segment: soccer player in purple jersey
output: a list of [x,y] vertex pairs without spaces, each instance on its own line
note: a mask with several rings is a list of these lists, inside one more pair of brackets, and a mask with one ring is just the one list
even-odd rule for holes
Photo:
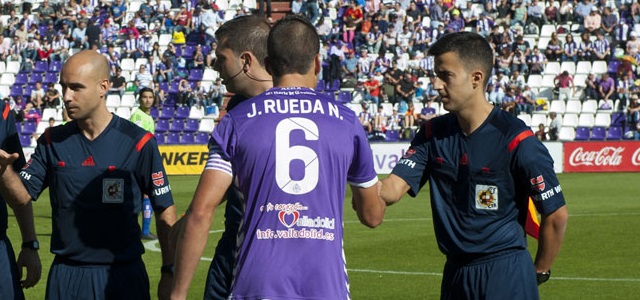
[[[62,126],[48,128],[40,138],[34,153],[19,175],[12,171],[5,171],[2,178],[3,189],[8,190],[8,197],[22,204],[37,199],[44,189],[49,188],[52,216],[51,252],[56,254],[48,275],[46,299],[150,299],[148,276],[141,255],[145,252],[140,238],[140,228],[137,218],[142,206],[142,193],[148,194],[157,216],[156,222],[162,254],[163,270],[173,263],[173,253],[168,241],[169,230],[175,221],[175,210],[170,188],[154,136],[136,125],[109,112],[105,100],[109,87],[109,64],[103,56],[93,51],[86,50],[73,55],[62,68],[60,79],[66,111],[73,120]],[[157,295],[163,299],[168,297],[172,278],[170,272],[162,272]],[[19,156],[0,151],[0,166],[5,167]]]
[[373,228],[381,223],[386,205],[378,195],[378,181],[373,165],[372,154],[365,135],[354,112],[313,89],[317,83],[317,75],[320,70],[319,41],[315,28],[304,19],[292,16],[279,20],[269,33],[266,65],[274,80],[274,87],[259,95],[240,103],[222,119],[212,135],[210,143],[210,158],[202,175],[188,212],[178,245],[172,299],[185,299],[199,259],[204,251],[213,214],[229,186],[235,185],[241,193],[244,213],[238,236],[238,247],[230,299],[349,299],[349,291],[342,243],[343,231],[342,222],[346,182],[350,184],[354,197],[354,206],[362,223]]
[[[427,121],[416,135],[407,153],[383,182],[380,195],[390,205],[398,201],[406,193],[415,198],[421,187],[429,181],[434,227],[439,248],[448,257],[444,269],[441,290],[441,299],[539,299],[537,286],[549,279],[551,266],[558,253],[564,237],[568,216],[564,198],[553,168],[553,162],[546,148],[523,122],[487,102],[485,92],[493,64],[493,52],[487,41],[476,33],[461,32],[444,35],[428,50],[435,58],[435,70],[437,77],[433,86],[439,93],[445,109],[451,113]],[[536,209],[542,214],[537,255],[533,263],[527,248],[525,232],[523,228],[529,197],[533,198]]]

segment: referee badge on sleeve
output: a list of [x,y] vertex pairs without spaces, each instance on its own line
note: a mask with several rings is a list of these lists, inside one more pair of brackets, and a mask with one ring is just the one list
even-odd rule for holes
[[118,204],[124,202],[124,179],[112,178],[104,178],[103,181],[103,190],[102,201],[103,203]]
[[475,190],[475,205],[476,209],[489,210],[498,210],[498,190],[497,186],[489,185],[483,185],[477,184]]

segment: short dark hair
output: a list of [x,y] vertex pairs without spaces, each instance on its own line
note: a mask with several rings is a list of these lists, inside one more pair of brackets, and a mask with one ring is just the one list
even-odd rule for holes
[[306,19],[292,14],[281,19],[273,26],[269,35],[267,45],[270,71],[274,77],[280,77],[286,74],[304,74],[308,73],[313,61],[319,52],[320,44],[320,39],[314,26]]
[[429,54],[435,56],[439,56],[449,52],[455,52],[463,64],[466,70],[470,71],[478,67],[484,74],[483,85],[486,87],[491,76],[494,59],[494,54],[492,49],[487,40],[477,33],[467,32],[456,32],[447,34],[437,40],[429,49]]
[[266,48],[270,27],[266,20],[256,15],[250,15],[235,18],[224,23],[215,33],[215,37],[218,42],[218,48],[230,48],[234,53],[238,54],[244,51],[250,51],[258,60],[260,65],[264,67],[264,61],[267,55],[267,50]]
[[141,89],[140,90],[138,95],[139,99],[142,99],[142,97],[145,92],[149,92],[153,95],[155,95],[154,91],[150,88],[149,87],[145,87]]

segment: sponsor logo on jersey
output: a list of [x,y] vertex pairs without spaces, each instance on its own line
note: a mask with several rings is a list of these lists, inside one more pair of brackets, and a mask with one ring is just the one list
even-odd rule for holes
[[157,172],[151,174],[151,175],[153,182],[153,184],[157,187],[163,186],[164,184],[164,176],[162,171]]
[[104,178],[103,181],[103,188],[102,203],[113,203],[115,204],[124,202],[124,179],[118,178]]
[[335,229],[335,218],[321,217],[319,216],[315,218],[300,214],[301,211],[307,211],[308,207],[298,203],[276,204],[268,203],[267,205],[260,207],[260,211],[265,212],[277,212],[278,219],[282,225],[288,228],[292,228],[293,226],[302,227],[322,228],[331,229]]
[[545,184],[544,179],[542,175],[530,179],[530,182],[533,188],[534,188],[541,192],[545,190]]
[[489,210],[498,210],[499,199],[498,196],[498,190],[497,186],[489,185],[483,185],[477,184],[475,190],[475,205],[476,209]]
[[404,158],[408,158],[412,156],[416,152],[413,148],[409,148],[405,153],[403,157]]
[[83,161],[81,165],[84,166],[95,166],[95,164],[94,160],[92,156],[89,156],[88,158]]

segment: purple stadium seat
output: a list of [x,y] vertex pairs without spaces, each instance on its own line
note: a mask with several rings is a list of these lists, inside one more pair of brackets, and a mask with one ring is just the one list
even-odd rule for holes
[[199,126],[199,120],[195,119],[187,119],[185,125],[184,132],[195,132],[198,130]]
[[182,135],[180,142],[181,144],[185,144],[190,145],[195,144],[195,137],[193,132],[184,132]]
[[195,138],[195,144],[208,144],[210,134],[205,132],[197,132]]
[[24,95],[26,99],[29,99],[31,95],[31,92],[35,89],[34,85],[26,85],[24,91]]
[[24,85],[28,83],[29,75],[29,73],[20,73],[16,74],[14,83],[20,85]]
[[159,119],[156,124],[155,132],[162,133],[169,131],[170,123],[168,119]]
[[340,91],[338,94],[337,102],[342,103],[347,103],[351,102],[352,99],[351,94],[349,91]]
[[386,132],[386,136],[385,140],[390,142],[394,142],[399,140],[400,137],[399,132],[398,130],[387,130]]
[[159,85],[159,87],[163,92],[168,93],[169,91],[169,83],[165,82],[160,82]]
[[620,66],[621,62],[621,61],[614,59],[612,59],[608,64],[608,70],[607,72],[611,74],[616,74],[619,66]]
[[191,81],[198,81],[202,80],[203,76],[203,70],[201,69],[192,69],[189,74],[188,80]]
[[23,134],[31,134],[35,132],[36,132],[37,126],[36,122],[34,121],[25,121],[24,123],[23,121],[21,132]]
[[168,93],[178,94],[179,92],[179,81],[175,81],[171,83],[169,87]]
[[20,134],[19,137],[20,142],[23,148],[24,147],[29,147],[31,144],[31,135],[29,134]]
[[42,83],[43,82],[43,78],[42,73],[32,73],[30,77],[29,78],[28,84],[33,85],[35,85],[35,83],[40,82]]
[[150,114],[154,120],[158,119],[159,115],[159,111],[158,108],[154,107],[151,107],[150,112]]
[[165,134],[162,132],[157,132],[154,134],[157,141],[157,144],[160,145],[165,144]]
[[36,61],[33,70],[33,72],[41,73],[46,72],[49,68],[48,62],[46,61]]
[[20,95],[21,96],[22,96],[24,92],[23,87],[22,85],[15,83],[17,84],[12,85],[10,91],[10,96],[14,98]]
[[576,129],[576,133],[575,140],[589,140],[591,135],[590,128],[586,127],[577,127]]
[[49,72],[60,72],[62,67],[62,63],[63,62],[54,60],[55,61],[51,61],[49,65]]
[[338,79],[334,79],[336,80],[332,81],[326,89],[326,90],[331,91],[336,91],[340,89],[340,80]]
[[174,145],[175,144],[179,144],[180,142],[180,133],[176,132],[168,132],[166,136],[166,144]]
[[209,53],[211,50],[210,46],[202,45],[204,46],[201,46],[202,51],[204,56],[206,57]]
[[181,132],[184,130],[185,126],[185,121],[182,119],[173,119],[169,130],[171,132]]
[[622,139],[623,134],[621,126],[610,126],[608,130],[607,136],[607,140],[618,140]]
[[185,46],[181,45],[174,45],[177,47],[174,47],[176,51],[175,50],[176,54],[176,58],[177,57],[183,56],[183,47]]
[[331,99],[335,101],[336,100],[335,97],[335,92],[331,91],[323,91],[322,93],[326,95]]
[[188,118],[190,110],[191,109],[187,106],[181,106],[176,109],[174,118],[179,119],[184,119]]
[[625,117],[624,113],[612,113],[611,116],[611,122],[610,126],[620,126],[620,127],[624,126],[625,122]]
[[607,133],[605,128],[600,126],[597,126],[592,128],[591,140],[604,140],[606,137]]
[[[636,131],[635,126],[625,126],[624,128],[623,135],[623,139],[626,140],[634,139],[633,133]],[[628,137],[627,133],[631,132],[631,135],[629,136]]]
[[44,79],[43,83],[47,84],[50,83],[54,83],[54,84],[58,82],[58,73],[52,72],[47,72],[44,77]]
[[196,47],[197,46],[188,44],[184,46],[183,57],[186,59],[192,59],[196,50]]
[[161,110],[159,118],[162,119],[170,119],[174,118],[175,114],[175,108],[171,106],[163,106],[162,110]]

